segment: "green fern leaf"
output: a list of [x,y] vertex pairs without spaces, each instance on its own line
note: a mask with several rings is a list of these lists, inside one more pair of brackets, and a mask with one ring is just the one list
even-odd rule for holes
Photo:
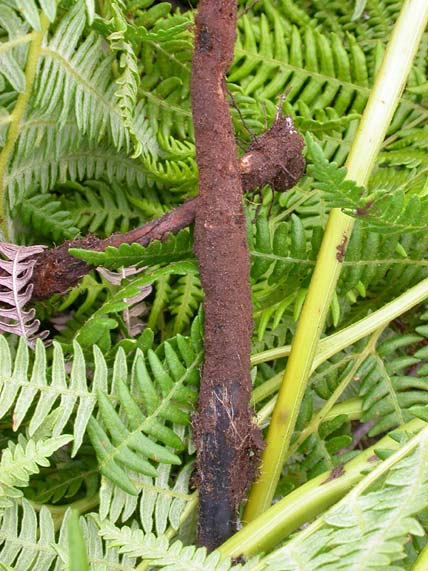
[[194,273],[191,273],[179,278],[175,284],[173,290],[173,294],[170,298],[170,307],[171,312],[174,316],[173,334],[182,333],[185,327],[187,327],[197,312],[203,297],[203,293],[198,274]]
[[[82,3],[78,2],[73,9],[69,11],[58,27],[54,35],[43,51],[44,59],[38,79],[35,96],[35,104],[47,118],[58,111],[60,105],[59,122],[60,129],[73,115],[80,131],[92,140],[99,141],[106,130],[117,148],[128,150],[130,134],[123,122],[119,109],[113,104],[116,88],[111,72],[111,58],[106,58],[102,48],[100,38],[90,33],[81,46],[77,47],[85,22],[85,14]],[[147,132],[146,149],[156,152],[152,133]],[[87,83],[91,85],[90,92],[86,87]]]
[[53,357],[48,370],[46,350],[40,341],[36,342],[34,362],[30,367],[30,352],[24,341],[20,340],[16,356],[12,359],[11,351],[5,338],[0,336],[0,358],[2,365],[0,380],[0,419],[13,410],[13,427],[16,431],[26,419],[29,423],[29,436],[33,435],[46,419],[55,406],[59,411],[53,430],[53,436],[60,436],[66,424],[73,416],[73,455],[80,448],[91,413],[95,406],[97,389],[107,390],[107,366],[99,349],[94,346],[94,380],[91,388],[88,388],[85,361],[81,347],[75,342],[74,347],[74,357],[70,374],[66,374],[66,362],[60,345],[54,342]]
[[[7,569],[11,568],[17,571],[45,571],[49,569],[70,569],[71,562],[69,556],[70,524],[71,510],[67,511],[60,527],[59,534],[56,534],[54,520],[49,510],[43,505],[38,514],[29,502],[23,499],[21,508],[15,501],[14,506],[6,510],[0,524],[0,560]],[[111,547],[107,548],[105,542],[99,537],[98,528],[92,518],[81,518],[79,522],[83,533],[85,544],[89,546],[88,555],[90,569],[94,571],[108,570],[125,571],[134,571],[137,560],[131,556],[120,554],[118,549]]]
[[45,237],[50,237],[56,241],[61,241],[74,238],[79,233],[79,229],[73,225],[69,212],[61,210],[61,203],[52,199],[52,195],[48,194],[39,194],[30,197],[26,197],[25,200],[17,205],[17,214],[25,225],[32,227]]
[[[108,397],[101,392],[98,393],[99,419],[92,418],[88,428],[90,437],[98,456],[102,473],[116,485],[130,495],[137,495],[137,489],[124,470],[126,468],[148,476],[154,476],[158,473],[146,459],[151,459],[158,463],[178,464],[182,461],[174,454],[166,449],[165,445],[179,451],[183,451],[183,444],[178,436],[165,422],[188,426],[190,421],[190,413],[197,397],[196,387],[199,380],[199,368],[202,358],[202,352],[200,348],[200,331],[197,318],[192,327],[192,335],[190,340],[178,335],[175,340],[176,348],[169,342],[165,342],[161,347],[164,359],[160,358],[154,351],[148,350],[146,360],[141,351],[137,350],[129,386],[122,380],[128,377],[125,355],[120,349],[116,356],[112,388],[114,393]],[[117,405],[112,404],[113,399],[117,400]]]
[[308,173],[315,178],[317,187],[323,192],[323,196],[329,206],[343,209],[348,214],[361,218],[363,224],[371,231],[393,234],[415,232],[422,232],[428,222],[428,197],[405,193],[403,190],[397,190],[393,193],[380,189],[370,192],[363,188],[358,186],[352,180],[346,180],[346,169],[326,160],[319,145],[308,136],[307,141],[310,156],[313,162],[308,168]]
[[189,512],[191,507],[196,505],[195,494],[191,494],[189,490],[189,481],[194,468],[192,462],[178,470],[167,464],[159,464],[157,470],[158,474],[155,479],[129,470],[125,472],[138,490],[138,495],[132,495],[125,492],[111,481],[103,476],[103,480],[100,492],[100,505],[99,512],[101,519],[109,519],[113,524],[119,519],[124,522],[132,516],[138,515],[145,533],[155,532],[158,536],[166,532],[168,526],[175,530],[179,529],[186,511]]
[[[364,366],[364,374],[361,374],[360,395],[363,399],[363,414],[362,418],[363,422],[375,421],[369,435],[378,435],[413,418],[412,407],[425,407],[428,403],[427,378],[421,366],[425,364],[425,356],[427,352],[423,344],[428,331],[425,324],[415,328],[418,334],[397,335],[389,337],[385,342],[379,345],[377,355],[372,356]],[[419,343],[420,347],[412,354],[406,354],[406,348],[418,347]]]
[[39,441],[29,440],[20,435],[16,444],[10,441],[7,448],[3,450],[0,465],[0,511],[13,505],[12,499],[18,498],[23,495],[22,491],[16,488],[28,486],[30,476],[38,472],[40,466],[49,466],[48,458],[59,448],[67,444],[72,440],[72,436],[64,435]]
[[[207,571],[229,571],[232,566],[230,559],[222,558],[219,552],[215,551],[208,555],[205,549],[192,546],[185,547],[179,540],[170,545],[166,536],[157,537],[151,533],[146,535],[141,531],[127,527],[117,528],[106,519],[100,523],[100,534],[108,543],[120,548],[120,552],[149,561],[151,566],[162,569],[168,569],[176,571],[199,571],[203,568]],[[241,568],[237,565],[236,569]]]
[[423,535],[423,530],[415,515],[422,511],[427,504],[428,479],[426,469],[428,458],[428,440],[425,428],[415,439],[419,446],[401,461],[399,452],[397,463],[391,467],[380,487],[367,493],[359,493],[358,488],[363,489],[363,483],[325,514],[319,523],[313,526],[313,532],[302,532],[284,546],[265,559],[264,568],[268,571],[301,571],[308,569],[319,571],[331,569],[338,571],[346,569],[366,571],[382,568],[392,568],[398,571],[405,571],[400,562],[404,556],[404,546],[408,539],[408,534]]
[[72,255],[87,262],[92,265],[99,265],[111,269],[116,269],[133,265],[147,265],[151,266],[159,264],[168,263],[189,258],[193,258],[192,247],[192,237],[188,230],[182,230],[175,236],[170,236],[166,242],[156,241],[152,242],[146,247],[137,243],[131,244],[123,244],[116,248],[109,245],[104,252],[96,252],[74,248],[68,250]]
[[84,317],[84,321],[80,325],[74,336],[74,340],[84,347],[89,347],[96,343],[105,350],[109,349],[111,345],[110,330],[115,329],[119,324],[119,319],[110,316],[127,310],[130,305],[129,299],[140,294],[143,288],[164,277],[173,274],[181,275],[197,271],[197,265],[193,262],[182,261],[169,264],[169,265],[147,273],[142,277],[138,277],[127,282],[116,290],[113,295],[107,296],[102,305],[88,315]]

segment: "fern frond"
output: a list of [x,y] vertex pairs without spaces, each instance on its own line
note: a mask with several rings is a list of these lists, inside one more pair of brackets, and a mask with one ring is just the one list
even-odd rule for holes
[[[187,339],[178,335],[173,346],[172,340],[161,345],[163,358],[150,349],[145,360],[141,351],[137,350],[129,385],[123,381],[128,377],[124,354],[120,350],[116,358],[112,388],[114,392],[109,397],[100,391],[98,395],[99,413],[99,420],[93,418],[88,426],[90,438],[98,456],[102,473],[121,489],[131,495],[137,495],[137,489],[122,467],[153,477],[156,471],[147,458],[163,463],[176,464],[181,462],[176,455],[167,450],[166,446],[181,452],[184,446],[180,438],[165,422],[187,426],[190,421],[190,413],[197,397],[196,387],[199,380],[199,368],[202,358],[200,325],[197,318],[193,323],[191,338]],[[112,403],[113,399],[117,399],[117,406]]]
[[290,221],[269,225],[266,217],[259,216],[256,222],[256,229],[253,236],[251,236],[249,245],[251,257],[251,277],[254,282],[253,289],[253,299],[256,316],[258,320],[258,335],[260,339],[265,334],[270,322],[278,326],[287,308],[293,303],[296,319],[306,291],[303,285],[312,272],[315,256],[320,243],[315,239],[316,231],[312,241],[309,240],[309,231],[304,228],[301,218],[293,214]]
[[[8,38],[2,37],[2,51],[0,54],[0,78],[7,80],[14,91],[21,94],[25,89],[26,81],[23,69],[25,61],[25,46],[13,46],[13,42],[16,38],[25,36],[29,25],[25,23],[11,7],[4,3],[0,4],[0,26]],[[7,111],[3,107],[3,111],[5,120]],[[5,85],[1,92],[7,91]],[[27,40],[30,41],[30,36]]]
[[56,241],[61,241],[74,238],[79,232],[79,228],[74,226],[69,212],[62,210],[60,201],[52,200],[52,195],[48,194],[34,194],[36,195],[26,197],[23,202],[19,203],[16,210],[17,215],[22,222],[37,231],[41,236],[50,238]]
[[[66,121],[73,117],[80,131],[90,139],[98,142],[106,131],[117,149],[129,151],[130,134],[122,119],[120,109],[114,105],[116,86],[111,73],[111,58],[106,57],[102,49],[101,40],[96,34],[90,34],[79,47],[78,45],[85,23],[85,14],[83,5],[80,1],[66,15],[59,25],[50,41],[42,49],[43,61],[40,71],[34,97],[34,103],[46,119],[56,115],[59,129],[63,129]],[[147,126],[144,144],[145,150],[156,153],[156,147],[152,133]]]
[[174,316],[173,325],[173,334],[182,333],[185,327],[187,327],[197,312],[203,297],[203,293],[198,274],[194,273],[190,273],[179,278],[175,284],[173,290],[173,294],[170,298],[170,304],[171,312]]
[[[193,546],[185,546],[179,541],[169,544],[168,539],[164,536],[157,537],[152,534],[145,534],[140,530],[123,527],[119,529],[107,520],[100,522],[100,534],[109,544],[118,548],[120,553],[126,554],[149,561],[151,566],[161,569],[179,571],[221,571],[229,571],[232,567],[230,559],[222,558],[219,552],[215,551],[208,555],[205,548],[197,548]],[[239,571],[241,565],[234,567]]]
[[[426,469],[428,458],[428,441],[425,428],[422,433],[413,438],[417,445],[405,458],[400,457],[400,452],[396,453],[397,462],[391,466],[384,479],[373,491],[365,491],[364,481],[324,515],[321,520],[305,531],[298,534],[283,547],[267,557],[264,561],[266,571],[302,571],[306,569],[321,570],[334,569],[338,571],[344,569],[367,571],[382,568],[389,568],[404,571],[404,567],[400,563],[404,556],[404,546],[408,539],[408,535],[422,535],[424,531],[415,516],[427,506],[428,479]],[[383,477],[382,465],[378,469],[378,479]]]
[[155,331],[158,330],[164,330],[166,318],[165,314],[168,310],[168,301],[172,294],[172,288],[170,284],[170,276],[168,274],[156,282],[154,290],[154,297],[148,319],[148,326]]
[[48,370],[46,349],[39,339],[35,346],[34,363],[30,366],[30,353],[24,341],[20,341],[14,359],[5,337],[0,336],[0,358],[2,365],[0,376],[0,418],[13,411],[13,429],[17,430],[24,421],[29,422],[28,431],[31,438],[53,410],[59,410],[52,432],[53,436],[60,436],[66,424],[73,418],[73,456],[80,448],[90,416],[96,404],[96,390],[107,390],[107,367],[102,354],[96,346],[93,350],[94,366],[94,376],[91,388],[88,387],[85,361],[81,347],[75,342],[74,347],[74,356],[70,373],[66,372],[66,362],[60,345],[54,342],[52,360]]
[[35,317],[35,309],[23,310],[31,298],[33,287],[31,283],[31,279],[35,263],[34,255],[38,254],[45,249],[41,246],[25,247],[7,243],[0,243],[0,252],[6,259],[0,260],[1,275],[0,280],[0,302],[4,305],[0,309],[0,317],[4,320],[0,321],[0,332],[14,333],[24,338],[28,344],[32,345],[37,337],[46,338],[47,332],[36,334],[41,324]]
[[194,262],[186,261],[181,262],[176,262],[160,268],[149,273],[145,272],[144,276],[131,279],[114,291],[112,295],[108,295],[103,302],[97,309],[93,308],[90,314],[86,315],[81,315],[80,323],[74,335],[73,339],[78,341],[82,346],[87,348],[96,343],[104,350],[110,349],[111,345],[110,331],[116,328],[120,325],[120,319],[117,314],[121,313],[129,308],[129,302],[125,300],[133,298],[141,293],[142,289],[165,277],[173,274],[180,275],[190,273],[197,271],[197,267]]
[[[32,476],[29,485],[25,490],[25,497],[29,500],[40,505],[47,504],[55,504],[59,505],[76,501],[84,497],[93,498],[95,504],[100,485],[100,476],[97,462],[91,446],[80,447],[78,458],[71,459],[71,449],[62,449],[51,458],[51,468],[42,469],[38,475]],[[51,422],[56,415],[55,410],[42,427]],[[49,487],[46,486],[46,479],[49,479]]]
[[341,293],[347,297],[351,303],[355,303],[357,296],[366,297],[368,291],[381,294],[381,298],[385,300],[411,286],[428,275],[428,262],[425,258],[428,246],[427,232],[405,234],[401,236],[394,234],[369,232],[362,225],[359,220],[354,227],[344,263],[344,269],[339,284]]
[[12,499],[20,498],[23,494],[18,488],[28,486],[30,476],[38,472],[40,466],[49,466],[48,458],[59,448],[67,444],[72,440],[71,436],[65,435],[38,441],[24,439],[23,435],[19,435],[17,444],[9,441],[7,448],[3,450],[0,465],[0,511],[13,505]]
[[137,243],[129,244],[122,244],[117,248],[109,246],[102,252],[72,248],[68,251],[74,256],[85,261],[90,264],[100,266],[111,269],[118,269],[122,267],[137,266],[151,266],[159,264],[169,263],[188,258],[193,258],[192,249],[192,236],[188,230],[182,230],[177,235],[169,237],[167,241],[153,241],[147,246],[143,246]]
[[[146,312],[147,308],[143,300],[152,292],[152,286],[149,284],[138,287],[139,292],[131,297],[122,298],[127,305],[124,309],[122,314],[124,323],[129,337],[134,337],[142,331],[144,324],[138,319],[142,314]],[[144,268],[122,268],[119,273],[99,267],[96,269],[107,281],[114,285],[120,285],[123,280],[130,276],[143,273]]]
[[[319,145],[307,136],[307,143],[313,163],[308,167],[308,173],[313,176],[326,201],[330,207],[342,208],[348,214],[361,217],[362,223],[371,231],[393,234],[416,232],[422,232],[428,222],[428,199],[426,195],[418,196],[397,188],[393,193],[379,189],[370,192],[351,181],[346,179],[346,169],[326,160]],[[428,153],[423,151],[425,157],[428,158]]]
[[262,13],[258,19],[245,15],[240,20],[238,39],[235,51],[236,59],[230,74],[230,81],[240,81],[247,95],[253,94],[261,98],[270,99],[285,91],[288,85],[293,86],[288,97],[291,103],[298,99],[312,108],[326,108],[334,102],[334,109],[341,115],[351,111],[361,112],[368,95],[367,73],[364,54],[355,40],[350,36],[347,48],[336,34],[325,35],[308,26],[302,31],[286,22],[278,10],[271,5],[266,15]]
[[344,415],[337,417],[331,421],[322,423],[318,431],[312,433],[299,448],[298,454],[303,454],[304,458],[300,464],[300,478],[304,473],[306,478],[310,479],[324,472],[340,469],[341,465],[349,459],[349,455],[342,454],[336,454],[339,452],[344,452],[348,446],[353,442],[347,417]]
[[[138,134],[133,127],[134,119],[136,112],[137,96],[140,80],[137,57],[130,42],[127,42],[125,38],[126,22],[118,4],[113,4],[112,9],[114,13],[115,26],[117,30],[108,36],[108,40],[113,53],[119,54],[118,62],[121,72],[120,76],[116,78],[116,84],[119,86],[116,92],[119,107],[123,121],[134,143],[134,149],[133,158],[140,156],[143,152],[143,140],[139,139]],[[141,107],[138,113],[142,113]]]
[[159,216],[164,213],[156,193],[148,187],[142,190],[132,187],[119,185],[114,181],[109,184],[101,180],[86,180],[83,184],[71,181],[55,188],[55,195],[61,203],[63,209],[67,211],[71,220],[80,230],[82,234],[95,233],[100,236],[109,236],[115,231],[125,233],[132,227],[138,226],[148,219]]
[[391,336],[378,346],[377,355],[373,355],[365,365],[364,373],[361,377],[359,394],[363,399],[363,422],[374,421],[374,425],[370,431],[370,435],[377,435],[405,422],[413,418],[412,407],[425,407],[428,403],[428,378],[426,374],[425,360],[427,352],[425,346],[425,338],[428,332],[425,323],[416,327],[416,331],[412,334]]
[[166,532],[168,527],[177,531],[182,523],[181,519],[185,510],[195,506],[195,499],[189,490],[189,481],[194,466],[190,462],[178,471],[168,464],[160,464],[157,469],[158,474],[155,479],[129,470],[125,471],[139,492],[137,496],[128,494],[105,477],[102,477],[99,514],[101,519],[109,519],[113,524],[119,519],[125,523],[130,517],[138,515],[145,533],[154,533],[161,535]]
[[193,46],[190,28],[193,23],[191,13],[172,16],[168,18],[161,18],[140,24],[137,19],[137,27],[127,30],[141,46],[144,75],[141,84],[140,92],[153,129],[160,133],[162,137],[166,138],[170,136],[182,140],[192,139],[193,127],[191,119],[189,94],[190,86],[190,68],[193,50]]
[[[63,130],[57,132],[57,124],[53,120],[46,123],[42,121],[37,121],[22,130],[22,134],[18,140],[16,150],[8,166],[4,181],[8,191],[12,208],[23,199],[28,189],[40,188],[40,192],[47,192],[54,188],[55,184],[88,179],[101,179],[110,182],[124,183],[132,187],[143,188],[148,182],[147,177],[139,162],[128,157],[123,153],[116,153],[113,147],[105,143],[96,144],[91,142],[80,133],[75,123],[67,123]],[[38,144],[38,138],[40,134],[44,137],[44,144]]]
[[[86,20],[84,5],[79,1],[60,21],[51,39],[46,39],[41,51],[40,64],[33,91],[12,158],[5,174],[5,181],[11,206],[20,200],[32,183],[40,184],[45,191],[51,189],[60,172],[63,182],[68,169],[71,179],[76,178],[75,173],[79,164],[78,176],[82,178],[85,168],[83,155],[91,149],[92,155],[96,155],[95,149],[100,145],[110,147],[110,158],[118,152],[130,153],[133,139],[145,153],[157,155],[157,147],[155,138],[143,111],[142,103],[136,106],[132,121],[124,121],[120,109],[114,103],[117,86],[114,80],[112,65],[114,56],[105,54],[100,36],[93,32],[83,39],[83,33]],[[75,159],[64,171],[64,155],[73,151],[81,154],[80,161]],[[91,163],[85,167],[94,174],[94,168],[97,163],[97,156],[86,157]],[[73,128],[68,130],[69,122]],[[104,168],[108,165],[106,157]]]
[[[48,509],[42,506],[38,514],[25,498],[22,502],[22,508],[16,503],[5,512],[0,524],[0,559],[5,566],[10,566],[17,571],[45,571],[52,568],[58,570],[70,567],[69,555],[70,511],[67,512],[61,526],[59,533],[55,533],[55,526],[53,518]],[[88,557],[91,570],[96,571],[103,569],[122,571],[135,571],[136,559],[131,556],[119,554],[119,550],[112,547],[108,549],[98,532],[98,528],[93,520],[89,517],[80,519],[84,539],[88,548]]]

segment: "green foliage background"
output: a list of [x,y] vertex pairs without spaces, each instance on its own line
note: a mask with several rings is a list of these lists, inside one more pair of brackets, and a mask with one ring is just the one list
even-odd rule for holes
[[[107,249],[105,253],[73,252],[79,257],[118,274],[93,271],[65,296],[56,296],[36,306],[37,316],[54,341],[47,347],[39,339],[33,348],[11,333],[0,336],[0,418],[1,430],[0,511],[0,569],[57,570],[230,569],[230,561],[189,546],[193,545],[197,499],[191,482],[194,454],[190,430],[203,356],[202,293],[189,229],[166,242]],[[367,316],[427,277],[428,34],[424,38],[366,190],[345,182],[343,167],[402,2],[394,0],[368,0],[355,18],[353,1],[241,1],[235,59],[226,81],[240,112],[231,107],[237,140],[244,149],[250,138],[245,124],[257,136],[273,121],[279,96],[290,88],[284,107],[307,138],[308,174],[287,194],[264,189],[262,209],[246,198],[255,324],[253,342],[254,407],[260,426],[267,424],[287,354],[308,287],[330,207],[339,207],[358,217],[327,321],[326,337]],[[151,0],[62,0],[0,0],[0,185],[4,239],[23,245],[53,245],[80,235],[122,233],[162,214],[198,192],[189,89],[194,13]],[[244,568],[262,570],[411,569],[424,547],[428,530],[427,440],[424,421],[428,419],[428,314],[423,304],[357,342],[337,349],[313,374],[302,405],[292,449],[276,494],[279,499],[299,488],[310,491],[312,479],[358,456],[391,430],[398,453],[366,487],[357,485],[307,531],[277,537],[276,552],[249,561]],[[265,350],[279,350],[268,363],[260,356]],[[377,452],[382,459],[391,457],[390,443]],[[402,427],[417,416],[417,428]],[[79,521],[70,507],[86,514]],[[124,276],[123,266],[139,270]]]

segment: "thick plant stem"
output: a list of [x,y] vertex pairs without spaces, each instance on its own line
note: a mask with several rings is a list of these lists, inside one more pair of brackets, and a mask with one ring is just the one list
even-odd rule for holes
[[194,421],[194,437],[197,453],[199,503],[198,542],[210,550],[216,547],[236,531],[238,506],[255,475],[258,429],[252,421],[252,413],[249,404],[251,389],[250,366],[250,343],[252,328],[252,308],[249,278],[249,254],[246,239],[246,225],[242,202],[242,186],[230,114],[225,91],[225,74],[232,62],[236,30],[236,0],[200,0],[198,10],[191,82],[192,113],[195,131],[196,155],[199,172],[199,196],[195,219],[195,252],[198,258],[202,285],[205,293],[204,310],[204,341],[205,353],[198,404],[198,414]]
[[[314,272],[293,343],[282,385],[267,436],[267,444],[263,456],[260,476],[252,489],[244,515],[244,521],[251,521],[270,507],[294,429],[305,387],[312,370],[314,358],[329,306],[334,293],[354,221],[337,209],[333,209],[330,214]],[[407,0],[404,4],[387,48],[383,62],[371,93],[347,161],[348,177],[360,185],[366,184],[404,87],[421,37],[428,19],[428,0]]]
[[49,26],[49,22],[46,16],[42,13],[40,18],[41,24],[41,32],[32,32],[31,37],[32,38],[28,53],[25,72],[25,90],[17,96],[16,104],[10,117],[10,123],[5,144],[0,154],[0,238],[3,240],[9,240],[9,229],[7,221],[5,187],[4,180],[7,166],[12,154],[17,139],[20,133],[20,123],[25,113],[26,109],[32,90],[36,72],[38,60],[44,36]]

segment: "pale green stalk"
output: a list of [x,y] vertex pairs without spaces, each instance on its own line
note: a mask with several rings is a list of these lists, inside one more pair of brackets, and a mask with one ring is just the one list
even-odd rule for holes
[[[306,384],[312,370],[314,358],[327,313],[334,293],[341,269],[343,256],[338,253],[343,252],[352,232],[353,220],[337,209],[333,209],[330,214],[307,296],[298,325],[283,382],[267,436],[266,448],[263,455],[260,476],[252,488],[243,521],[250,521],[270,507],[293,432]],[[406,82],[418,46],[428,18],[428,0],[406,0],[396,24],[364,113],[347,161],[348,177],[360,185],[366,185],[380,148]]]
[[5,53],[9,51],[16,46],[25,44],[31,42],[34,38],[37,32],[32,32],[25,35],[22,35],[1,44],[0,47],[0,54]]
[[59,506],[47,504],[42,504],[31,501],[30,502],[35,511],[40,511],[42,507],[47,508],[51,514],[55,530],[59,530],[61,526],[66,513],[69,508],[77,510],[81,514],[88,512],[94,508],[99,504],[99,494],[97,493],[93,495],[85,497],[69,504]]
[[411,571],[427,571],[428,569],[428,542],[419,554],[414,564],[411,569]]
[[[6,209],[6,201],[4,180],[8,163],[12,155],[15,144],[20,132],[20,123],[25,113],[32,90],[34,81],[43,38],[49,26],[49,22],[46,16],[42,13],[40,18],[41,24],[41,32],[34,31],[31,35],[31,43],[29,47],[25,71],[25,90],[18,95],[15,106],[10,116],[10,123],[5,144],[0,154],[0,238],[3,240],[9,240],[9,230]],[[22,39],[28,41],[28,35]]]
[[[223,556],[234,557],[242,554],[248,556],[269,551],[303,524],[315,517],[340,500],[349,492],[354,496],[362,493],[377,479],[417,446],[428,430],[427,424],[421,420],[414,419],[399,429],[404,431],[418,434],[402,447],[397,441],[387,436],[380,440],[373,446],[365,450],[343,466],[343,472],[336,475],[331,472],[326,472],[307,482],[289,494],[247,525],[218,548]],[[381,463],[375,456],[375,449],[398,451]],[[299,535],[299,541],[303,534],[310,533],[323,524],[322,517]]]

